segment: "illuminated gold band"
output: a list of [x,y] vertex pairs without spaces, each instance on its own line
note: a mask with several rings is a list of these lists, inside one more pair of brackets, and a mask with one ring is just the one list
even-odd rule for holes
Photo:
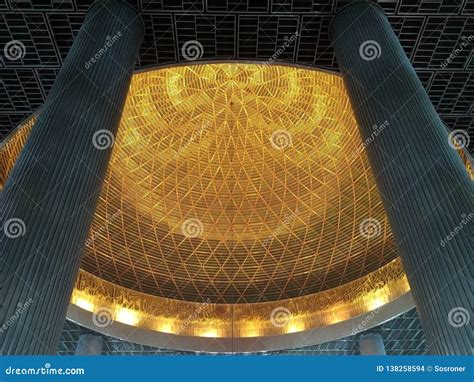
[[[71,301],[74,306],[92,313],[96,320],[94,329],[107,332],[101,323],[119,322],[147,331],[190,337],[241,338],[273,337],[328,327],[369,313],[406,295],[409,288],[365,153],[365,146],[373,142],[361,142],[342,79],[334,74],[292,67],[234,63],[181,66],[143,72],[134,75],[116,139],[109,169],[86,247],[81,269]],[[33,126],[34,116],[16,129],[0,147],[0,190],[5,182]],[[374,138],[387,127],[382,120],[379,126],[374,126]],[[472,177],[472,168],[467,154],[461,154]],[[368,219],[377,223],[365,227],[361,225]]]
[[395,300],[410,290],[400,260],[396,259],[380,269],[351,283],[320,293],[291,299],[264,303],[242,304],[215,304],[207,302],[200,303],[175,300],[149,295],[127,289],[101,279],[81,270],[72,298],[71,303],[97,315],[102,315],[104,320],[117,321],[144,329],[186,336],[217,337],[256,337],[282,335],[327,326],[365,314]]

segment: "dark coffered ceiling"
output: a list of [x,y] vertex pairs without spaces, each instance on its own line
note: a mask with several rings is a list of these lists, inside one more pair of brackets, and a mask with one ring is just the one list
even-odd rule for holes
[[[335,13],[351,1],[345,0],[159,0],[128,0],[142,14],[146,30],[137,68],[185,62],[180,49],[187,40],[198,40],[204,47],[202,60],[268,60],[288,38],[298,32],[299,38],[279,56],[277,61],[295,63],[337,71],[338,67],[328,39],[328,26]],[[92,0],[0,0],[0,139],[43,103],[78,31]],[[474,93],[472,74],[474,63],[472,50],[474,35],[474,23],[471,18],[474,10],[474,0],[382,0],[378,2],[385,10],[393,27],[419,75],[439,113],[450,129],[474,129],[472,120]],[[6,59],[2,48],[11,40],[20,40],[25,46],[25,57],[14,61]],[[442,64],[460,46],[464,47],[446,67]]]
[[[298,33],[298,39],[278,57],[277,62],[294,63],[339,71],[328,37],[328,27],[335,13],[351,1],[341,0],[129,0],[130,4],[142,15],[145,25],[145,36],[136,68],[173,64],[186,61],[181,52],[182,45],[189,40],[198,40],[204,47],[202,60],[268,60],[292,36]],[[474,64],[472,49],[474,41],[474,0],[380,0],[380,2],[439,114],[450,129],[464,129],[473,132],[474,96],[473,74]],[[43,103],[93,0],[0,0],[0,140]],[[420,323],[414,310],[376,328],[384,337],[388,354],[424,354],[426,349]],[[289,354],[358,354],[357,336],[309,348],[283,352]],[[106,354],[177,354],[168,350],[150,348],[107,337],[104,350]],[[59,354],[73,354],[79,336],[89,331],[69,322],[64,327]],[[13,40],[19,40],[25,45],[25,54],[20,60],[8,60],[4,54],[4,46]],[[445,60],[462,46],[462,50],[445,66]]]

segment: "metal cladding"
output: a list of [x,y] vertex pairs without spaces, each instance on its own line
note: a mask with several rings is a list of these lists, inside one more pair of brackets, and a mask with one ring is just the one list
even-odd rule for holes
[[27,142],[5,185],[1,197],[0,293],[1,297],[0,322],[16,321],[11,325],[4,325],[0,334],[0,351],[4,354],[42,354],[55,353],[78,271],[83,249],[106,171],[111,149],[118,126],[143,34],[143,27],[136,13],[126,4],[116,1],[101,1],[92,6],[34,126]]
[[[183,336],[251,339],[260,336],[270,337],[325,327],[353,318],[393,302],[409,291],[384,211],[341,77],[331,73],[295,67],[242,63],[217,63],[152,69],[134,74],[90,231],[71,303],[101,319],[92,329],[107,332],[107,322],[117,321],[145,330]],[[0,186],[9,173],[33,124],[28,120],[11,136],[0,153],[0,161],[5,164],[0,175]]]
[[[363,140],[368,143],[366,149],[400,254],[431,351],[440,354],[469,354],[472,347],[469,330],[469,315],[472,310],[472,290],[469,282],[472,278],[472,239],[474,231],[471,219],[473,215],[472,206],[473,184],[456,150],[464,145],[462,138],[448,133],[434,108],[382,10],[376,6],[366,3],[359,3],[347,7],[334,19],[331,30],[333,44]],[[380,125],[385,120],[390,124],[378,137],[373,137],[374,126]]]

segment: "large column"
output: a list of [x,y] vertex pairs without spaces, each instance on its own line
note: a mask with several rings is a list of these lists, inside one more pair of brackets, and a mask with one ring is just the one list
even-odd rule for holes
[[[472,290],[469,282],[472,278],[473,238],[473,224],[465,221],[473,209],[473,184],[459,156],[449,143],[448,134],[383,12],[379,7],[366,3],[359,3],[348,6],[336,16],[331,26],[331,39],[359,126],[360,131],[409,282],[415,302],[431,352],[439,354],[469,354],[472,345],[467,319],[472,309]],[[374,135],[374,126],[379,126],[378,131]]]
[[0,322],[3,326],[0,332],[0,352],[4,354],[51,354],[56,352],[57,347],[80,262],[82,251],[108,164],[113,138],[117,130],[143,33],[143,27],[139,17],[131,7],[117,0],[102,0],[91,7],[50,92],[21,154],[6,183],[0,199],[0,238]]
[[374,334],[370,334],[362,335],[359,339],[359,346],[361,355],[386,355],[385,349],[382,336],[376,333],[372,333]]
[[101,355],[102,350],[104,341],[102,336],[95,335],[91,334],[83,334],[79,339],[75,355],[79,356],[90,355]]

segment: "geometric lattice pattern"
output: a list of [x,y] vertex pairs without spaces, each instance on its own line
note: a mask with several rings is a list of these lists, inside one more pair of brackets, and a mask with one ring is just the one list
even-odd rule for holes
[[[338,71],[338,65],[328,39],[328,26],[336,12],[351,0],[250,0],[246,1],[186,0],[181,1],[129,0],[130,4],[141,13],[145,26],[145,35],[136,69],[185,62],[181,49],[188,40],[199,40],[203,46],[202,60],[266,60],[293,35],[298,32],[297,40],[279,55],[276,61],[299,64]],[[41,105],[48,93],[93,0],[38,1],[16,1],[0,0],[0,140]],[[450,60],[450,55],[474,34],[473,23],[469,22],[474,8],[473,1],[378,0],[387,14],[390,22],[439,114],[450,129],[474,130],[474,93],[472,73],[474,62],[471,43]],[[388,343],[385,336],[385,344],[388,354],[422,354],[426,352],[421,332],[416,330],[405,330],[400,317],[381,326],[393,337]],[[136,276],[136,287],[145,289],[155,283],[155,292],[178,298],[190,298],[193,292],[178,293],[170,286],[138,277],[137,271],[140,267],[122,268],[116,264],[109,264],[125,285]],[[313,354],[336,354],[357,354],[357,344],[349,338],[301,350]],[[146,350],[153,354],[154,349],[110,339],[110,354],[142,353]],[[4,45],[13,40],[21,40],[25,46],[25,56],[13,62],[3,56]],[[67,324],[62,339],[63,354],[71,354],[70,343],[64,337],[79,329],[69,329]],[[235,298],[239,294],[228,290],[229,296]],[[415,317],[413,327],[419,327],[419,322]],[[107,218],[115,216],[113,211]]]
[[354,280],[376,270],[396,258],[396,248],[358,131],[342,79],[338,76],[318,71],[279,66],[247,64],[215,64],[176,67],[134,74],[113,150],[109,171],[104,184],[82,262],[82,268],[95,275],[128,288],[159,296],[190,301],[208,301],[220,303],[251,303],[290,298],[327,290]]
[[[298,32],[297,40],[278,57],[277,61],[301,64],[337,71],[338,67],[328,38],[328,25],[336,12],[351,0],[249,0],[245,1],[223,0],[185,0],[181,1],[151,0],[129,0],[130,4],[141,14],[145,24],[145,37],[141,47],[137,68],[176,63],[186,61],[181,52],[182,45],[189,40],[199,40],[204,48],[201,60],[268,60],[287,38]],[[0,2],[0,139],[42,104],[85,17],[85,13],[94,0],[40,1],[4,1]],[[473,114],[474,84],[471,73],[474,66],[472,41],[446,65],[442,63],[473,34],[473,23],[468,21],[474,11],[473,2],[468,0],[441,0],[437,1],[419,0],[379,0],[404,48],[426,88],[439,113],[449,128],[474,130]],[[21,40],[25,46],[25,54],[22,59],[10,61],[3,58],[3,48],[10,40]]]
[[[322,291],[350,282],[380,268],[396,257],[396,250],[382,206],[342,80],[339,76],[318,71],[278,66],[247,64],[210,64],[177,67],[134,74],[109,166],[82,262],[83,269],[114,283],[157,296],[190,301],[208,301],[220,303],[250,303],[291,298]],[[373,235],[361,234],[360,226],[368,219],[375,222]]]
[[[414,309],[368,331],[335,341],[307,347],[261,353],[256,354],[305,355],[360,355],[358,340],[360,336],[372,332],[380,334],[383,338],[387,355],[426,355],[428,351],[418,316]],[[125,341],[103,335],[104,341],[102,355],[198,355],[204,353],[187,352],[157,348]],[[80,336],[84,334],[98,334],[67,320],[62,333],[57,355],[74,355]]]

